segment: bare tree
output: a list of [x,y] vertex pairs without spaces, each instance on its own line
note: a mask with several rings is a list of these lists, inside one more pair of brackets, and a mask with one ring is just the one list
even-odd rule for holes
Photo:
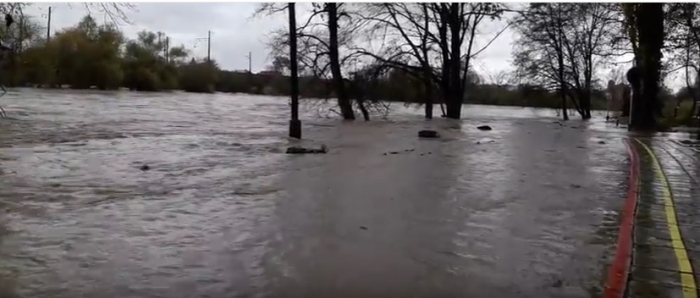
[[[339,40],[338,33],[339,28],[338,21],[339,17],[338,8],[342,3],[338,4],[334,3],[326,3],[324,8],[328,16],[328,25],[329,39],[327,45],[331,71],[334,87],[343,119],[348,120],[354,120],[355,118],[351,103],[346,92],[340,64],[338,38]],[[362,110],[366,120],[369,120],[366,111]],[[365,108],[361,104],[360,108]]]
[[507,85],[512,84],[514,80],[514,78],[511,73],[511,72],[503,70],[501,70],[489,75],[488,76],[490,83],[497,85],[495,86],[503,87]]
[[374,25],[369,28],[372,38],[381,40],[382,48],[378,51],[365,50],[360,52],[390,66],[409,72],[423,79],[425,87],[426,118],[432,118],[433,89],[437,88],[447,108],[444,116],[457,119],[461,118],[461,108],[467,85],[467,74],[470,68],[471,59],[485,49],[474,49],[475,41],[480,32],[478,29],[484,20],[499,18],[504,10],[502,5],[481,3],[444,3],[414,4],[392,3],[390,4],[370,4],[364,17]]
[[514,62],[521,76],[520,80],[536,85],[541,85],[548,89],[558,89],[560,94],[563,119],[568,121],[567,102],[567,89],[569,85],[564,74],[564,43],[562,39],[566,37],[563,33],[567,18],[565,8],[562,3],[531,4],[529,8],[519,15],[516,20],[516,29],[519,34],[514,55]]
[[[385,65],[405,71],[421,77],[424,83],[425,117],[429,119],[433,117],[433,85],[438,78],[430,64],[430,55],[434,50],[432,40],[429,43],[429,36],[431,32],[431,20],[428,13],[430,4],[386,3],[382,4],[367,4],[364,17],[372,23],[367,29],[367,36],[378,37],[384,42],[388,41],[389,46],[384,47],[379,53],[374,53],[360,49],[359,53],[370,56]],[[395,33],[397,38],[389,37]],[[367,41],[371,43],[372,39]]]
[[128,24],[132,24],[131,23],[128,17],[128,11],[135,11],[136,7],[132,4],[128,3],[84,3],[83,6],[87,10],[88,14],[92,14],[93,12],[97,12],[102,14],[105,22],[109,22],[114,25],[117,26],[123,22]]
[[594,75],[596,68],[609,59],[614,49],[611,45],[617,42],[613,33],[619,23],[616,18],[615,11],[610,8],[611,4],[595,3],[550,3],[546,4],[531,4],[529,8],[520,14],[516,21],[519,38],[516,45],[515,62],[520,74],[527,76],[529,81],[560,91],[564,119],[567,120],[566,105],[569,99],[583,119],[589,119],[591,115],[591,94],[596,82]]
[[666,38],[668,49],[671,53],[671,63],[679,69],[684,69],[684,75],[686,88],[693,102],[691,109],[686,117],[692,118],[696,114],[698,99],[698,84],[692,81],[692,77],[700,78],[700,6],[696,3],[674,3],[669,5],[666,23],[668,27],[668,34]]
[[[353,39],[358,28],[363,26],[362,22],[357,22],[358,18],[353,19],[354,11],[354,5],[349,3],[330,3],[318,4],[314,3],[309,16],[297,26],[298,52],[298,61],[300,69],[300,74],[310,75],[321,80],[330,79],[333,90],[337,99],[337,104],[340,110],[340,115],[347,120],[355,120],[353,105],[346,89],[347,81],[344,77],[344,73],[347,74],[347,64],[356,63],[355,58],[347,49],[352,47]],[[285,57],[287,51],[289,33],[282,30],[274,31],[269,43],[273,56]],[[254,15],[270,15],[284,10],[284,6],[267,3],[259,7]],[[358,102],[355,106],[361,111],[365,120],[369,120],[370,116],[364,104]]]

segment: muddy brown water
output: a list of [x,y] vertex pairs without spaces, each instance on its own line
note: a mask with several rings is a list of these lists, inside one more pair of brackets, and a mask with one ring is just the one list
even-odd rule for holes
[[[599,121],[558,123],[552,110],[475,106],[465,106],[463,121],[421,120],[421,110],[394,104],[389,118],[368,122],[344,123],[309,106],[302,114],[305,145],[326,144],[330,150],[326,155],[292,156],[281,154],[293,141],[286,139],[288,109],[287,98],[218,94],[44,91],[18,88],[0,99],[10,118],[0,120],[0,280],[0,297],[545,297],[590,297],[599,294],[616,236],[617,215],[626,191],[627,159],[619,131]],[[438,140],[418,140],[417,130],[438,129],[444,137]],[[482,124],[492,125],[493,131],[476,130]],[[139,170],[146,163],[151,170]]]

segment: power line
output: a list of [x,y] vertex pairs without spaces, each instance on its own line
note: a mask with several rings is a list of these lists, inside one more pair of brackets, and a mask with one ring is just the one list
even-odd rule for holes
[[[208,36],[205,38],[197,38],[196,41],[203,40],[207,40],[207,62],[210,63],[211,61],[211,38],[212,32],[210,29],[208,32]],[[196,44],[195,42],[195,46],[196,48]]]

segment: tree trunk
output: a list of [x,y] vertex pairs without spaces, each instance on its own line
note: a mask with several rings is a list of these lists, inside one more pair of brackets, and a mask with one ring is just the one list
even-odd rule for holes
[[448,22],[447,3],[440,3],[440,25],[438,27],[440,42],[440,47],[442,50],[442,65],[440,85],[442,96],[442,100],[447,108],[447,112],[443,110],[443,116],[446,117],[451,105],[450,96],[450,58],[449,53],[447,32]]
[[561,98],[561,105],[564,122],[565,121],[569,120],[568,113],[566,98],[567,91],[567,87],[564,78],[564,69],[563,54],[560,47],[558,55],[558,67]]
[[358,107],[360,110],[363,116],[363,118],[365,121],[369,121],[370,120],[370,116],[368,111],[364,104],[364,100],[358,100],[357,103]]
[[562,85],[560,92],[561,92],[561,105],[563,117],[564,122],[569,120],[568,114],[567,103],[566,91],[566,87]]
[[344,79],[343,81],[347,84],[346,89],[345,89],[347,93],[350,100],[354,99],[359,109],[362,114],[365,121],[369,121],[370,117],[369,113],[365,105],[365,101],[367,97],[363,86],[368,83],[364,78],[356,76],[353,80]]
[[432,81],[428,74],[426,69],[426,71],[424,81],[425,93],[424,91],[425,101],[425,118],[428,119],[432,119],[433,117],[433,103],[434,103],[432,91]]
[[587,120],[591,118],[591,94],[590,90],[584,90],[582,94],[581,93],[581,97],[580,102],[581,100],[582,118],[583,120]]
[[560,86],[561,100],[561,105],[563,117],[564,122],[569,120],[566,99],[567,91],[567,87],[565,82],[564,73],[564,64],[563,41],[562,43],[563,38],[562,34],[563,34],[561,14],[557,19],[557,29],[558,40],[556,44],[558,44],[557,50],[558,74],[559,82]]
[[[428,51],[428,34],[424,33],[422,38],[421,47],[422,54],[425,59],[422,64],[423,70],[423,75],[425,103],[425,119],[433,119],[433,113],[434,103],[432,83],[433,83],[432,76],[432,70],[429,62],[428,61],[429,54]],[[426,18],[424,18],[424,27],[426,31],[430,29],[430,19],[426,16],[428,16],[428,4],[421,4],[423,14]]]
[[640,98],[641,92],[641,78],[640,71],[638,66],[634,66],[627,72],[626,76],[631,88],[631,97],[628,102],[626,100],[622,112],[622,116],[630,116],[632,122],[639,116],[640,112],[641,105],[639,104],[641,100]]
[[344,83],[340,67],[338,47],[338,28],[337,3],[327,3],[326,6],[328,14],[329,36],[329,44],[330,64],[334,87],[342,117],[346,120],[354,120],[355,118],[352,106],[345,89]]
[[464,95],[461,86],[461,81],[460,77],[461,69],[461,45],[460,41],[461,25],[462,20],[459,12],[461,3],[451,3],[449,13],[450,43],[451,48],[450,52],[449,95],[449,99],[450,103],[447,107],[447,117],[453,119],[461,119],[461,108]]
[[[656,128],[656,117],[658,109],[661,107],[658,95],[660,89],[659,86],[661,62],[664,33],[664,19],[663,4],[659,3],[644,3],[639,6],[637,19],[637,27],[639,34],[639,43],[641,58],[641,93],[639,97],[639,102],[633,101],[633,110],[638,113],[633,114],[632,121],[632,128],[640,130],[652,130]],[[639,109],[635,109],[635,105],[639,105]]]
[[583,112],[582,118],[585,120],[591,119],[591,100],[592,72],[593,68],[592,61],[592,55],[588,55],[586,59],[586,70],[584,76],[585,84],[585,88],[581,97],[581,104]]

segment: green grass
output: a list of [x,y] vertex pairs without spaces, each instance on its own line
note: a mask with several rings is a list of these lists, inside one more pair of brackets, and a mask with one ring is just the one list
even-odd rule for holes
[[676,106],[675,102],[670,102],[665,105],[663,112],[664,118],[659,119],[659,127],[663,129],[664,128],[678,127],[680,126],[693,127],[698,126],[698,120],[691,117],[692,101],[684,101],[680,103],[676,116],[674,118],[674,110]]

